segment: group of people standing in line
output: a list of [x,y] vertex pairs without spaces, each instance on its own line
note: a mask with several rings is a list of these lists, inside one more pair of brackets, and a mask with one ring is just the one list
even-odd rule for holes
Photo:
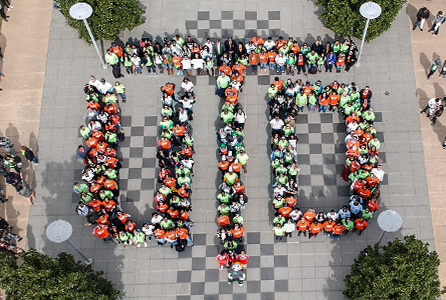
[[[336,81],[324,86],[320,80],[312,84],[308,80],[304,86],[300,80],[293,83],[290,78],[285,82],[276,77],[268,91],[269,100],[271,135],[271,163],[274,181],[272,205],[275,211],[273,233],[277,239],[282,240],[284,236],[292,237],[293,232],[297,230],[299,237],[303,232],[304,236],[315,237],[321,232],[333,239],[340,239],[342,234],[346,234],[350,231],[359,231],[359,236],[368,225],[367,222],[379,207],[377,200],[380,194],[379,182],[383,180],[384,172],[381,167],[381,160],[379,156],[380,142],[376,136],[376,130],[373,123],[375,118],[371,105],[372,91],[367,86],[359,91],[354,82],[349,85],[340,84]],[[297,143],[298,139],[295,135],[295,124],[298,117],[298,112],[303,112],[307,108],[309,112],[326,112],[328,106],[329,111],[337,112],[343,115],[347,134],[345,140],[347,157],[341,176],[350,186],[351,195],[347,203],[338,211],[333,209],[328,213],[321,212],[317,213],[312,207],[305,212],[298,207],[299,188],[298,183],[298,162]]]

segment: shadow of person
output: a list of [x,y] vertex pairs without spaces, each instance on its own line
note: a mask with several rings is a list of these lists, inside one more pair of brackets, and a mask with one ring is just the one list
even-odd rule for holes
[[[429,67],[430,67],[431,63],[429,59],[425,53],[423,52],[421,52],[420,57],[420,62],[424,69],[425,68],[427,72],[428,71]],[[426,71],[426,75],[427,73]]]

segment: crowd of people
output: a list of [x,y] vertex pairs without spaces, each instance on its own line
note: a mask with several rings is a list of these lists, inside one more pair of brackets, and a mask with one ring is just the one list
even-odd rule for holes
[[[218,147],[218,151],[221,156],[221,160],[218,164],[218,168],[221,176],[221,183],[218,189],[217,200],[217,222],[219,226],[217,234],[223,246],[223,250],[216,257],[221,269],[227,266],[229,279],[234,275],[232,271],[234,265],[237,264],[237,268],[241,267],[242,269],[247,267],[248,257],[245,250],[244,241],[245,232],[242,213],[248,200],[245,190],[245,186],[241,180],[241,173],[247,173],[247,168],[249,164],[249,156],[246,154],[244,144],[244,128],[247,120],[247,116],[239,102],[239,95],[242,90],[243,78],[244,73],[241,72],[238,80],[235,80],[231,83],[228,76],[223,73],[221,74],[228,80],[222,81],[217,81],[217,93],[224,101],[221,108],[220,114],[221,126],[217,133]],[[238,280],[240,285],[243,285],[243,280]],[[233,283],[230,279],[229,283]]]
[[[284,236],[291,237],[296,230],[298,236],[316,237],[320,232],[334,239],[340,239],[341,235],[353,231],[358,231],[360,236],[368,226],[367,222],[379,208],[378,201],[380,193],[380,183],[383,179],[384,173],[381,166],[382,161],[379,156],[380,141],[376,136],[376,130],[374,126],[375,117],[371,104],[372,92],[368,86],[359,91],[354,81],[349,85],[335,81],[324,86],[320,80],[313,83],[309,81],[304,83],[300,80],[293,82],[290,78],[285,82],[276,77],[268,90],[270,115],[271,136],[271,164],[274,181],[272,205],[275,211],[273,233],[276,238],[282,240]],[[299,170],[297,156],[297,145],[298,139],[295,134],[295,124],[299,113],[306,110],[310,113],[319,112],[325,113],[330,112],[337,112],[344,117],[347,136],[345,140],[346,148],[346,159],[341,176],[350,186],[351,195],[346,203],[338,211],[334,209],[326,213],[322,211],[317,213],[312,207],[305,211],[300,209],[298,205],[299,188],[298,183],[298,176]]]
[[348,40],[323,43],[319,37],[312,45],[305,42],[300,43],[292,37],[285,39],[281,37],[274,41],[271,37],[264,39],[257,35],[245,44],[241,41],[235,41],[230,37],[223,42],[219,38],[214,42],[209,38],[201,45],[189,35],[185,40],[178,34],[171,39],[166,38],[161,42],[143,38],[137,44],[127,43],[122,47],[114,43],[105,56],[107,63],[112,66],[115,79],[123,76],[120,70],[122,64],[127,74],[141,75],[147,71],[147,76],[166,73],[170,75],[191,76],[194,72],[197,76],[205,73],[210,76],[224,72],[229,76],[234,75],[231,69],[235,66],[240,76],[245,71],[247,66],[251,66],[253,74],[270,72],[274,70],[278,73],[295,74],[314,74],[324,72],[331,72],[335,70],[338,74],[343,68],[347,72],[355,64],[358,49],[353,41]]

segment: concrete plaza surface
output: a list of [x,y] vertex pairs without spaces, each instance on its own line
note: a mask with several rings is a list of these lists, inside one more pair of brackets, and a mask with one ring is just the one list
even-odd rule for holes
[[[219,271],[215,258],[219,244],[215,237],[215,193],[217,180],[216,131],[219,126],[219,100],[214,94],[214,80],[205,76],[191,78],[196,85],[197,101],[193,125],[196,145],[194,191],[192,196],[195,246],[180,254],[167,247],[157,247],[126,249],[102,242],[91,235],[92,228],[83,226],[84,220],[75,213],[76,197],[72,192],[73,181],[79,178],[82,165],[75,155],[76,148],[82,141],[78,134],[78,126],[82,124],[86,105],[82,88],[91,75],[114,82],[110,69],[103,71],[93,48],[78,39],[76,32],[67,26],[61,13],[54,10],[50,36],[38,142],[41,163],[36,172],[36,190],[39,196],[30,212],[26,244],[53,256],[65,250],[80,258],[66,243],[54,244],[47,240],[44,233],[47,225],[55,219],[67,219],[74,227],[72,241],[94,260],[94,268],[102,271],[123,293],[122,299],[284,299],[308,297],[316,299],[342,299],[343,278],[349,271],[353,259],[366,245],[375,243],[379,235],[376,216],[362,236],[349,234],[334,244],[322,235],[312,240],[294,237],[287,242],[275,243],[271,232],[268,122],[265,94],[273,76],[248,76],[240,100],[248,116],[245,144],[250,158],[249,173],[242,176],[250,201],[244,212],[247,236],[247,249],[250,259],[246,283],[243,287],[227,285],[225,271]],[[354,81],[360,87],[369,85],[374,94],[372,102],[375,111],[381,112],[382,120],[377,126],[382,135],[387,185],[381,187],[380,211],[393,208],[403,216],[404,224],[400,232],[385,235],[383,242],[412,233],[434,246],[433,235],[412,57],[409,20],[404,7],[389,31],[365,47],[360,68],[354,68],[349,72],[315,75],[308,78],[312,81],[319,79],[325,84],[336,80],[347,83]],[[318,35],[324,41],[339,38],[323,26],[317,16],[320,11],[312,1],[250,1],[245,3],[212,0],[205,3],[198,1],[145,1],[147,22],[132,32],[124,32],[120,38],[125,42],[130,38],[140,38],[142,34],[162,37],[176,32],[197,37],[233,35],[237,39],[257,32],[264,37],[281,35],[312,43]],[[182,78],[175,76],[125,76],[120,80],[127,88],[128,102],[122,105],[123,126],[127,137],[120,151],[123,162],[121,207],[140,224],[149,220],[152,211],[156,169],[154,141],[160,108],[160,86],[169,80],[179,85]],[[299,200],[299,206],[304,209],[314,206],[317,211],[340,207],[348,198],[324,189],[323,193],[306,192]],[[312,176],[310,162],[300,167]],[[338,188],[345,189],[345,183]]]

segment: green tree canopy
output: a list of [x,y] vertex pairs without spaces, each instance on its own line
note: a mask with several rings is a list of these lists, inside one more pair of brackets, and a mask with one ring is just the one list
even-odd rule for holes
[[61,253],[55,258],[39,253],[34,248],[19,255],[23,263],[18,267],[16,260],[7,254],[0,254],[0,286],[6,293],[8,300],[41,300],[45,299],[58,300],[74,299],[93,300],[114,300],[119,295],[119,291],[114,288],[111,282],[102,277],[103,272],[96,272],[89,266],[76,262],[71,254]]
[[[326,9],[320,16],[323,20],[326,26],[336,33],[345,36],[349,36],[361,39],[365,25],[366,19],[360,15],[359,9],[362,4],[370,0],[317,0],[316,4],[322,6]],[[373,0],[381,6],[382,10],[381,16],[376,19],[371,20],[369,26],[366,38],[367,41],[374,39],[390,28],[391,24],[406,1],[407,0]]]
[[428,244],[421,241],[412,236],[406,236],[403,241],[396,239],[385,246],[381,246],[375,243],[374,247],[369,246],[355,259],[351,269],[351,273],[344,278],[346,289],[342,292],[347,299],[362,300],[391,299],[422,300],[429,300],[436,299],[440,294],[440,284],[438,274],[438,268],[440,261],[436,252],[430,252],[428,248]]
[[93,10],[93,14],[87,20],[91,28],[93,36],[98,40],[105,40],[114,41],[118,35],[119,31],[127,29],[131,30],[144,23],[141,15],[146,12],[138,6],[138,2],[135,0],[87,0],[83,1],[77,0],[55,0],[59,5],[61,11],[67,20],[67,25],[79,31],[79,37],[84,40],[89,44],[93,44],[82,20],[76,20],[71,17],[69,13],[70,7],[76,3],[81,2],[85,2],[92,6]]

